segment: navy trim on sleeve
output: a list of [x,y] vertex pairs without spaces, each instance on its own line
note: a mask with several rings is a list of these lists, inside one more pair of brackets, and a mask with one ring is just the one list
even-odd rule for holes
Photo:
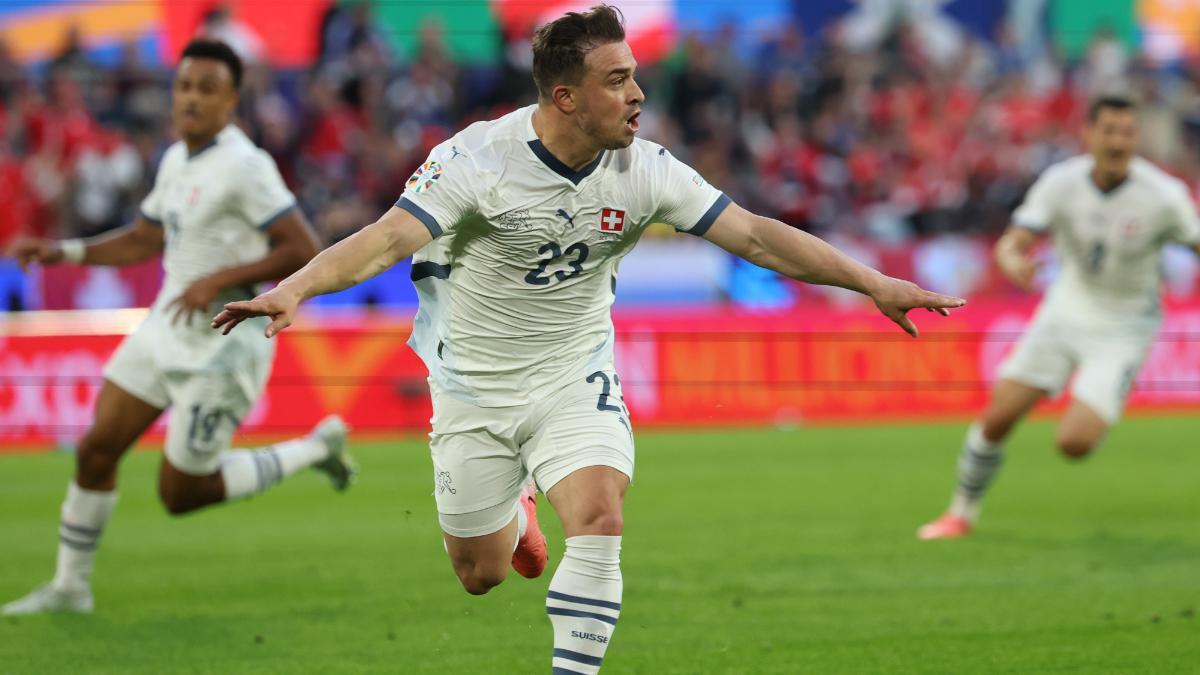
[[703,236],[719,216],[732,202],[731,198],[722,193],[713,204],[697,222],[692,228],[685,232],[697,236]]
[[292,204],[280,210],[265,220],[257,226],[260,230],[268,228],[270,226],[285,215],[298,207],[297,203],[292,203]]
[[161,227],[163,225],[163,221],[152,217],[147,214],[143,211],[139,210],[139,213],[142,218],[151,224],[157,226]]
[[443,230],[434,217],[412,201],[405,197],[401,197],[396,204],[397,207],[407,211],[423,223],[435,239],[443,234]]
[[450,265],[431,262],[427,262],[414,263],[411,268],[410,277],[412,281],[416,282],[430,277],[444,280],[449,278],[452,269]]

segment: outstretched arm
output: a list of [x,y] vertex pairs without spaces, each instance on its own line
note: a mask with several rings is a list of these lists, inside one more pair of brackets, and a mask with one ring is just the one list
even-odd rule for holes
[[82,264],[109,266],[123,266],[145,261],[162,252],[164,245],[164,237],[161,225],[156,224],[139,215],[133,224],[86,239],[55,240],[21,237],[14,241],[9,250],[9,255],[17,259],[23,270],[31,263],[54,264],[66,261]]
[[299,302],[315,296],[335,292],[353,286],[379,274],[398,262],[410,256],[433,239],[430,230],[408,211],[393,207],[377,221],[319,254],[301,269],[284,280],[273,289],[249,301],[228,303],[212,322],[212,328],[223,328],[226,335],[241,321],[254,316],[269,316],[272,320],[264,333],[271,338],[293,322]]
[[915,338],[918,330],[906,313],[913,308],[926,308],[946,315],[948,309],[964,306],[964,300],[923,290],[911,282],[889,277],[855,260],[818,238],[773,219],[758,216],[734,204],[729,204],[703,236],[722,248],[755,264],[803,282],[846,288],[870,296],[881,312]]

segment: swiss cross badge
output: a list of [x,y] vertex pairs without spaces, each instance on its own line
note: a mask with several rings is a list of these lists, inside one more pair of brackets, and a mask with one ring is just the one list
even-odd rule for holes
[[625,212],[620,210],[605,208],[601,210],[600,231],[605,232],[622,232],[624,226]]

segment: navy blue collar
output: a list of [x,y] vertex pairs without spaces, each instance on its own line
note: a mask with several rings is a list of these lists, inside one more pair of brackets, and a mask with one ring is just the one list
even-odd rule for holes
[[571,169],[549,151],[539,139],[528,141],[529,147],[540,160],[552,170],[571,181],[574,185],[578,185],[581,181],[593,173],[600,164],[604,155],[603,151],[591,162],[578,171]]
[[189,151],[187,159],[191,160],[195,158],[209,149],[217,145],[217,139],[215,136],[210,142],[198,149],[194,153]]

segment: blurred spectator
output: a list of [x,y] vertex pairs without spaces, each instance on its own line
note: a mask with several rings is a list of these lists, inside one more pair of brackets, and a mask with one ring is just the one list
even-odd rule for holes
[[20,66],[14,59],[8,44],[0,34],[0,110],[10,105],[19,88],[23,85],[24,78]]
[[90,236],[122,225],[132,219],[143,168],[138,152],[119,133],[98,131],[89,144],[82,149],[75,162],[75,173],[70,190],[71,194],[70,211],[78,220],[77,226],[71,229],[78,235]]
[[367,54],[372,61],[388,62],[388,51],[385,40],[372,23],[369,4],[364,0],[355,0],[351,2],[332,4],[322,20],[319,38],[318,65],[327,67],[332,65],[340,69],[347,68],[356,55]]
[[0,141],[0,251],[4,250],[9,242],[20,232],[29,228],[34,214],[35,205],[24,175],[24,168],[19,158],[8,151],[4,141]]
[[68,28],[63,40],[63,44],[59,51],[49,64],[49,72],[54,76],[68,78],[87,89],[96,80],[99,74],[99,68],[90,62],[87,56],[80,29],[77,25],[73,25]]
[[[646,96],[642,135],[664,145],[739,202],[793,225],[843,239],[868,238],[891,243],[925,235],[998,234],[1027,186],[1045,166],[1080,151],[1079,131],[1089,94],[1131,84],[1143,99],[1143,151],[1200,190],[1200,66],[1186,61],[1169,70],[1134,62],[1110,31],[1099,30],[1081,61],[1067,64],[1043,43],[1028,22],[1040,0],[1017,2],[1012,21],[986,42],[957,27],[943,10],[944,0],[857,0],[854,12],[819,36],[807,37],[799,26],[779,25],[747,41],[735,22],[725,22],[712,35],[686,35],[675,56],[638,72]],[[327,242],[345,238],[394,203],[407,176],[435,144],[472,120],[496,116],[534,101],[528,27],[509,28],[500,65],[489,69],[455,61],[440,23],[424,23],[412,54],[395,54],[375,24],[368,1],[333,3],[319,30],[320,57],[309,72],[277,71],[259,60],[263,42],[220,3],[206,16],[199,32],[231,42],[249,61],[238,112],[239,122],[271,155]],[[125,222],[150,183],[160,153],[170,142],[170,71],[143,65],[134,44],[124,45],[115,66],[105,71],[89,61],[78,30],[66,33],[63,48],[46,70],[23,72],[0,44],[0,241],[21,229],[85,235]],[[923,266],[938,271],[961,243],[929,247]],[[938,282],[950,288],[968,278],[972,269],[954,269]],[[743,283],[730,293],[755,295]],[[759,45],[751,54],[738,51],[738,45]],[[740,270],[739,279],[753,279],[753,270]]]
[[673,119],[682,126],[684,143],[688,144],[710,140],[719,129],[728,125],[734,115],[737,101],[730,84],[722,78],[722,74],[718,69],[717,56],[713,49],[696,35],[691,35],[685,42],[684,64],[675,75],[671,84],[672,98],[670,112]]
[[1095,95],[1125,89],[1127,85],[1126,75],[1128,67],[1128,56],[1124,46],[1118,39],[1111,27],[1104,26],[1095,33],[1087,51],[1084,63],[1084,79],[1091,94]]
[[431,73],[432,77],[450,86],[454,85],[458,78],[458,66],[451,55],[445,40],[445,28],[440,22],[431,19],[424,22],[420,29],[417,49],[413,61],[415,65],[419,65]]
[[225,42],[248,64],[256,64],[262,60],[264,49],[263,40],[252,27],[234,17],[232,6],[223,3],[217,5],[204,16],[197,35]]

